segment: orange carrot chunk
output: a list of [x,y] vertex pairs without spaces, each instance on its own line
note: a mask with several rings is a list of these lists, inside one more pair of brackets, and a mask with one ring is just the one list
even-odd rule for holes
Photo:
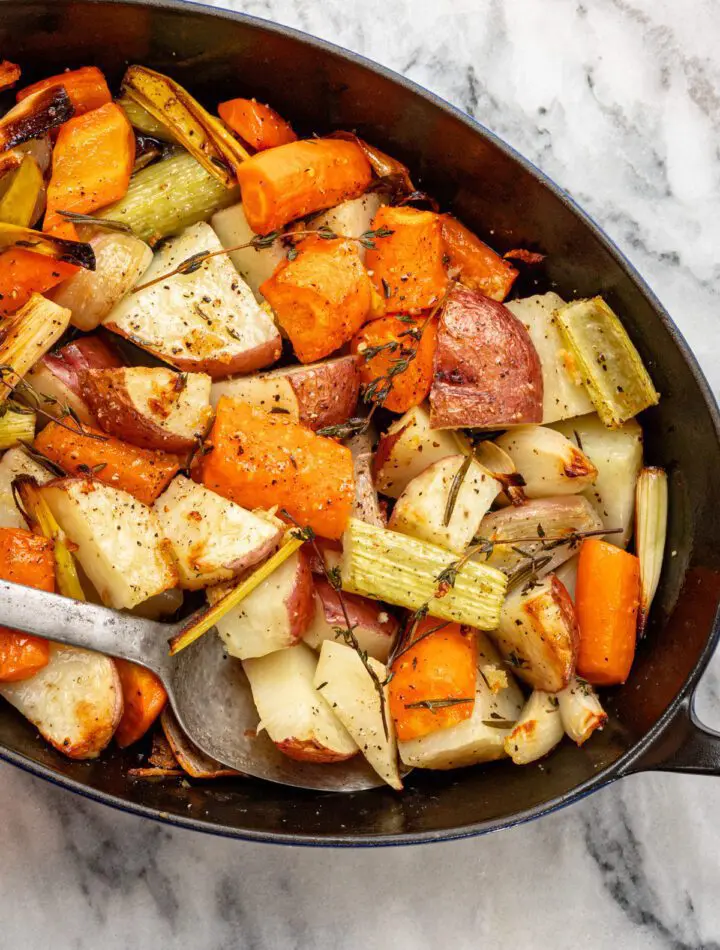
[[215,421],[207,442],[211,451],[202,458],[202,482],[208,488],[248,509],[276,506],[286,509],[301,526],[309,525],[317,535],[332,539],[340,538],[347,524],[352,508],[354,496],[353,464],[350,450],[330,439],[319,436],[285,415],[268,413],[237,400],[222,396],[217,407]]
[[[21,529],[0,528],[0,579],[51,592],[55,589],[53,541]],[[49,648],[46,640],[0,626],[0,681],[9,682],[27,679],[48,664]]]
[[575,604],[580,633],[580,642],[577,663],[577,672],[591,683],[597,685],[612,685],[624,683],[628,677],[635,654],[637,619],[640,596],[640,575],[638,558],[617,547],[599,539],[587,539],[582,542],[579,557]]
[[[69,474],[90,475],[109,486],[124,490],[145,504],[150,505],[162,493],[182,465],[178,457],[167,453],[136,447],[88,426],[83,426],[83,431],[101,436],[103,441],[89,437],[52,421],[35,438],[34,444],[37,449]],[[69,421],[68,426],[75,425]]]
[[13,248],[0,253],[0,316],[4,317],[14,313],[28,302],[33,293],[44,293],[75,274],[80,269],[75,265],[53,259],[22,248]]
[[[431,320],[423,330],[424,318],[419,316],[406,322],[392,315],[369,322],[352,340],[352,352],[362,356],[369,348],[387,347],[368,359],[360,359],[361,382],[366,386],[381,378],[386,378],[398,361],[405,361],[414,350],[417,354],[408,362],[407,367],[389,380],[390,391],[382,404],[391,411],[401,413],[423,402],[430,390],[433,376],[433,363],[437,342],[438,319]],[[422,330],[421,340],[417,341],[411,334],[415,330]]]
[[147,731],[163,710],[167,699],[167,694],[158,677],[151,671],[139,665],[120,659],[114,659],[121,684],[124,704],[122,717],[114,735],[116,741],[120,748],[124,748],[138,741]]
[[67,222],[58,212],[65,211],[87,214],[121,199],[127,191],[135,159],[135,141],[132,128],[122,109],[113,103],[108,104],[68,121],[60,129],[53,152],[52,173],[47,192],[47,207],[43,230],[50,231]]
[[391,312],[414,312],[429,308],[443,296],[447,286],[448,278],[443,261],[443,248],[440,216],[431,212],[405,207],[382,206],[373,219],[373,230],[387,229],[393,233],[389,236],[375,238],[375,248],[367,250],[366,265],[371,273],[378,293],[385,298],[386,311]]
[[296,141],[297,137],[289,124],[272,108],[253,99],[236,98],[219,104],[218,112],[223,121],[250,146],[259,151]]
[[456,623],[444,623],[428,616],[418,624],[410,647],[400,653],[392,665],[392,677],[388,686],[390,713],[395,723],[398,739],[404,741],[422,737],[432,732],[453,726],[469,718],[473,713],[476,689],[477,642],[474,630]]
[[313,139],[292,142],[259,153],[241,164],[238,175],[244,210],[251,229],[257,233],[266,234],[282,227],[295,219],[362,195],[370,184],[372,174],[369,162],[357,144],[341,140]]
[[112,97],[103,73],[97,67],[84,67],[79,69],[52,76],[19,90],[17,94],[18,102],[35,93],[62,86],[67,92],[75,111],[74,118],[101,107],[111,102]]
[[16,83],[19,79],[21,75],[21,70],[20,66],[11,62],[3,59],[0,63],[0,90],[7,89]]
[[356,333],[370,313],[373,293],[372,285],[353,242],[341,240],[323,240],[317,236],[301,241],[296,258],[280,264],[272,276],[261,285],[260,290],[272,307],[279,323],[290,339],[300,362],[312,362],[332,353]]
[[445,213],[442,217],[442,236],[444,248],[450,269],[456,271],[462,284],[472,290],[477,291],[494,300],[502,302],[509,292],[518,273],[516,269],[485,244],[474,234],[451,215]]

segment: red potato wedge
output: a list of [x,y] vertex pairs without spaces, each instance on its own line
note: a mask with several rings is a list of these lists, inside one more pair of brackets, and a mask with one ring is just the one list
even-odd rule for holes
[[[343,594],[343,599],[347,607],[348,615],[360,648],[380,662],[386,662],[399,629],[398,621],[386,609],[376,602],[353,594]],[[337,593],[324,578],[314,577],[315,607],[313,618],[303,636],[304,642],[318,651],[326,640],[337,640],[335,627],[347,625]]]
[[211,377],[203,373],[180,373],[160,367],[123,367],[115,369],[89,369],[80,374],[80,385],[83,398],[101,428],[108,433],[137,446],[176,453],[189,452],[206,433],[212,414],[210,403]]
[[72,311],[71,324],[84,332],[93,331],[139,281],[152,262],[153,255],[149,246],[131,234],[100,232],[89,240],[95,254],[96,268],[91,271],[83,269],[56,287],[47,295],[56,303]]
[[[483,518],[502,489],[502,485],[483,466],[463,455],[452,455],[431,465],[409,482],[395,505],[388,526],[392,530],[433,543],[462,555],[475,536]],[[452,508],[448,511],[451,496],[453,497]]]
[[281,752],[294,760],[327,763],[347,760],[358,752],[358,746],[313,683],[318,659],[311,649],[302,643],[294,647],[242,662],[248,678],[262,727]]
[[97,653],[51,643],[49,664],[29,679],[20,682],[0,684],[0,694],[30,721],[50,744],[72,759],[96,759],[109,743],[122,715],[123,709],[122,690],[114,662],[109,658]]
[[183,476],[177,476],[153,505],[163,535],[169,542],[179,573],[179,586],[184,589],[199,589],[231,580],[274,552],[282,538],[282,528],[266,519],[260,517]]
[[32,476],[38,484],[42,485],[51,480],[53,476],[49,471],[29,456],[24,449],[18,446],[10,449],[4,453],[0,461],[0,528],[27,528],[26,522],[17,506],[12,488],[12,481],[22,475]]
[[241,776],[242,773],[224,766],[201,751],[185,734],[179,725],[175,716],[171,709],[166,706],[160,717],[160,723],[169,748],[177,762],[185,773],[196,779],[207,780]]
[[379,492],[393,498],[399,498],[409,482],[432,464],[460,452],[458,438],[454,432],[432,429],[430,422],[430,413],[425,405],[414,407],[390,425],[387,431],[380,436],[374,458],[373,471],[376,485]]
[[[272,319],[259,305],[231,262],[222,254],[207,260],[189,273],[175,275],[129,295],[110,312],[103,325],[180,370],[205,372],[214,378],[253,371],[271,364],[280,356],[282,339]],[[209,225],[199,222],[163,244],[143,278],[143,284],[165,275],[194,255],[222,250],[222,245]]]
[[503,304],[460,286],[455,286],[441,314],[434,365],[434,377],[430,395],[432,428],[455,428],[460,427],[499,428],[525,423],[541,422],[543,409],[543,381],[540,360],[526,329]]
[[42,487],[41,494],[68,539],[74,546],[73,553],[106,606],[118,609],[134,607],[156,594],[177,586],[178,575],[158,520],[153,511],[126,492],[87,478],[71,477],[52,481]]
[[315,543],[309,549],[309,560],[311,572],[315,575],[324,576],[326,570],[329,571],[340,566],[342,558],[342,545],[340,541],[321,538],[316,538]]
[[574,673],[579,643],[579,631],[573,603],[565,587],[553,573],[531,588],[511,591],[502,608],[499,627],[491,636],[504,658],[517,676],[533,688],[555,693],[566,687]]
[[[351,646],[327,640],[323,642],[314,680],[316,689],[321,690],[325,699],[332,707],[335,714],[350,734],[373,769],[392,787],[399,791],[403,788],[399,773],[397,755],[397,742],[392,718],[387,714],[387,736],[385,732],[381,703],[374,684],[356,651]],[[370,658],[369,663],[381,683],[386,680],[387,671],[384,665]],[[388,705],[388,691],[385,687],[385,710]]]
[[238,399],[269,412],[287,413],[294,420],[314,430],[344,422],[354,414],[359,396],[360,379],[356,356],[348,355],[313,364],[292,366],[260,374],[213,382],[210,401],[214,407],[222,395]]
[[[478,668],[474,706],[471,717],[449,728],[437,730],[419,738],[397,742],[401,761],[409,767],[444,770],[468,766],[500,759],[506,756],[504,741],[521,712],[524,700],[521,690],[490,641],[484,634],[478,633]],[[494,670],[496,682],[489,686],[482,671],[490,667]],[[499,676],[497,670],[505,675]]]
[[[81,376],[86,370],[118,367],[122,365],[117,353],[100,338],[96,336],[89,336],[75,340],[54,353],[48,353],[39,360],[26,376],[26,380],[39,395],[55,400],[61,405],[67,405],[75,412],[83,424],[91,426],[95,424],[94,415],[83,394],[81,382]],[[38,428],[42,428],[47,421],[41,415],[38,420]]]
[[515,765],[528,765],[548,755],[564,736],[564,730],[557,697],[540,690],[534,690],[526,703],[516,724],[504,742],[505,751]]
[[576,443],[553,429],[535,425],[516,426],[495,440],[495,444],[510,456],[517,470],[524,479],[523,491],[527,499],[579,493],[592,484],[598,473],[592,462]]
[[353,459],[355,488],[355,499],[351,516],[379,527],[386,527],[387,523],[386,513],[379,500],[372,473],[372,438],[367,431],[348,439],[346,444],[350,448]]
[[[315,591],[307,553],[302,548],[280,566],[255,590],[238,605],[218,620],[216,626],[229,654],[243,660],[261,656],[292,646],[300,641],[311,623],[315,609]],[[229,584],[207,589],[207,600],[212,606],[230,591]]]

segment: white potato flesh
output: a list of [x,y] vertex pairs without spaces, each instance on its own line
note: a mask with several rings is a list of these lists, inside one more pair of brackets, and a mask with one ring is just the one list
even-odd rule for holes
[[[279,240],[269,247],[257,250],[250,247],[232,251],[229,256],[232,263],[251,289],[258,300],[263,299],[259,291],[260,285],[272,276],[276,268],[286,258],[286,252]],[[249,227],[242,204],[238,203],[214,214],[211,220],[212,227],[224,247],[229,248],[248,243],[258,235]]]
[[177,476],[153,505],[164,536],[168,540],[177,564],[180,586],[185,589],[199,589],[230,580],[273,553],[282,538],[282,530],[270,522],[183,476]]
[[[281,343],[279,333],[272,319],[256,301],[250,289],[224,254],[207,260],[191,273],[172,276],[125,298],[105,319],[104,325],[181,370],[207,372],[214,378],[238,372],[248,372],[271,364],[280,355]],[[143,284],[167,274],[184,261],[196,254],[222,250],[222,245],[209,225],[199,222],[163,244],[143,278]]]
[[549,754],[565,735],[557,697],[539,690],[534,690],[524,707],[517,723],[505,740],[505,750],[515,764],[520,765],[529,764]]
[[53,481],[42,488],[42,494],[57,521],[69,540],[75,545],[74,554],[105,605],[117,609],[132,608],[153,596],[176,586],[179,577],[155,512],[128,493],[91,479],[67,478]]
[[589,486],[597,474],[597,470],[587,456],[570,440],[555,430],[536,425],[515,427],[497,439],[496,444],[509,455],[525,482],[523,490],[527,498],[536,498],[579,493]]
[[[27,374],[25,378],[33,392],[47,400],[48,406],[57,405],[66,406],[72,410],[83,424],[94,426],[96,422],[85,401],[78,393],[72,390],[61,376],[53,372],[53,364],[44,360],[39,360]],[[21,392],[22,401],[33,407],[35,402],[29,394]],[[50,421],[40,414],[37,424],[38,429],[42,428]]]
[[385,527],[387,522],[386,518],[380,504],[372,473],[372,446],[373,440],[367,431],[354,436],[346,441],[346,445],[350,448],[353,459],[355,490],[355,495],[351,516],[379,527]]
[[358,746],[314,685],[317,657],[310,648],[302,643],[290,648],[256,658],[243,661],[243,667],[248,678],[262,727],[280,750],[290,757],[301,761],[330,762],[347,760],[358,752]]
[[[292,646],[300,640],[307,630],[315,611],[315,596],[311,574],[304,552],[297,552],[285,561],[243,601],[217,621],[216,626],[229,654],[240,659],[259,657]],[[207,589],[208,604],[215,604],[232,589],[227,585]]]
[[297,396],[287,373],[273,372],[214,381],[211,388],[211,403],[214,409],[222,396],[243,401],[266,411],[286,414],[296,422],[300,422],[300,409]]
[[557,694],[562,722],[566,734],[578,745],[582,745],[592,734],[597,729],[602,728],[608,718],[593,687],[586,681],[578,677],[573,677],[567,687]]
[[506,302],[505,305],[526,327],[540,359],[544,386],[543,411],[543,425],[593,411],[593,406],[582,382],[574,368],[571,355],[565,348],[554,318],[555,311],[566,303],[556,293],[549,293]]
[[430,425],[430,413],[424,404],[411,409],[392,424],[380,438],[375,456],[374,471],[378,491],[390,497],[399,498],[409,482],[430,465],[449,456],[457,455],[460,450],[458,439],[451,430],[433,430]]
[[[457,553],[463,553],[478,531],[481,521],[502,489],[501,485],[482,465],[472,460],[462,477],[461,470],[468,464],[465,455],[454,455],[434,463],[410,481],[395,505],[388,527],[392,530],[433,543]],[[455,501],[448,521],[445,525],[448,502],[455,486]]]
[[27,525],[15,502],[12,487],[12,481],[21,475],[32,476],[40,485],[44,484],[53,477],[44,467],[35,461],[20,447],[14,447],[5,452],[0,460],[0,528],[27,528]]
[[594,506],[607,529],[622,529],[620,533],[607,535],[606,540],[610,543],[626,548],[632,534],[635,505],[635,491],[637,479],[643,464],[643,436],[641,427],[634,419],[615,429],[608,429],[594,413],[558,424],[554,427],[568,438],[574,439],[579,438],[584,452],[599,471],[593,483],[583,493]]
[[[352,237],[359,237],[364,233],[372,228],[373,219],[379,208],[387,203],[386,199],[377,193],[370,193],[357,198],[346,201],[312,219],[310,227],[314,229],[322,227],[329,227],[337,236]],[[361,260],[365,260],[366,249],[361,245],[357,246]]]
[[[397,790],[403,789],[398,769],[397,746],[393,720],[390,715],[386,688],[384,688],[385,702],[385,719],[389,734],[386,738],[380,699],[375,685],[357,653],[352,647],[328,640],[323,643],[315,674],[314,684],[353,739],[371,766],[384,781]],[[387,672],[384,665],[370,658],[369,663],[381,683],[386,679]]]
[[17,682],[0,684],[0,694],[31,722],[48,742],[69,757],[75,759],[92,759],[97,757],[109,743],[122,715],[123,707],[122,691],[115,665],[111,659],[98,653],[51,643],[48,664],[29,679]]
[[153,259],[153,253],[149,246],[132,235],[104,231],[97,234],[90,241],[95,254],[96,265],[93,271],[83,269],[50,292],[48,296],[61,306],[66,307],[72,311],[71,324],[81,330],[87,332],[95,329],[124,298],[147,270]]
[[557,569],[554,574],[563,585],[574,603],[577,578],[579,555],[575,554],[561,565]]
[[579,638],[578,628],[573,605],[566,590],[554,574],[528,589],[516,588],[506,598],[501,611],[499,628],[490,635],[518,677],[534,688],[556,693],[566,686],[574,672]]
[[488,514],[481,523],[478,536],[495,542],[489,558],[484,554],[479,555],[480,560],[509,574],[522,564],[529,563],[530,556],[544,559],[536,573],[544,577],[575,554],[573,544],[560,544],[545,553],[542,539],[555,540],[580,533],[600,531],[604,524],[592,504],[582,494],[530,500],[522,506],[502,509]]
[[[355,595],[345,593],[343,599],[354,634],[361,649],[380,662],[386,662],[398,631],[398,621],[375,601]],[[337,641],[336,627],[346,627],[345,617],[337,593],[324,578],[315,578],[315,596],[313,616],[303,638],[308,645],[317,650],[321,649],[323,643],[328,640]]]
[[[463,767],[496,760],[506,756],[504,741],[519,716],[524,702],[522,692],[512,676],[505,668],[498,653],[485,635],[478,633],[478,670],[475,701],[472,717],[452,727],[436,731],[420,738],[397,742],[401,761],[408,767],[444,770]],[[506,670],[507,687],[493,690],[487,685],[480,671],[489,665]]]

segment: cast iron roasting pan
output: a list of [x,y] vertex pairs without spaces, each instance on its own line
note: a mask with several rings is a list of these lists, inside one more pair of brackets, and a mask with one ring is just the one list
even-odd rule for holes
[[559,187],[472,119],[406,79],[330,44],[255,18],[171,0],[0,0],[0,50],[23,66],[25,81],[82,65],[98,64],[116,86],[128,63],[140,63],[168,73],[209,104],[239,95],[269,101],[303,133],[351,129],[407,162],[424,187],[497,250],[528,247],[548,254],[542,272],[519,288],[522,295],[552,288],[569,298],[601,293],[621,316],[663,396],[659,406],[642,415],[648,461],[667,467],[670,475],[670,518],[667,557],[649,631],[639,650],[629,683],[603,697],[611,717],[608,726],[580,750],[566,741],[542,764],[520,768],[505,763],[448,773],[413,773],[402,796],[384,788],[348,795],[309,793],[249,780],[192,784],[142,782],[126,776],[138,755],[111,751],[96,763],[71,762],[44,744],[30,725],[4,703],[0,709],[0,757],[33,773],[101,802],[176,825],[238,838],[281,843],[348,846],[426,842],[484,833],[540,816],[631,773],[655,769],[720,774],[720,734],[701,725],[693,711],[693,692],[717,643],[720,565],[720,415],[696,361],[667,313],[623,255]]

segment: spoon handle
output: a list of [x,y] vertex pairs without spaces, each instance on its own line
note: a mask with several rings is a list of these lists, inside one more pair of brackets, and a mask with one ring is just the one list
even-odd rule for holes
[[138,663],[152,670],[164,679],[167,674],[168,637],[176,630],[174,626],[127,615],[101,606],[79,601],[5,581],[0,581],[0,624],[71,646],[92,650]]

